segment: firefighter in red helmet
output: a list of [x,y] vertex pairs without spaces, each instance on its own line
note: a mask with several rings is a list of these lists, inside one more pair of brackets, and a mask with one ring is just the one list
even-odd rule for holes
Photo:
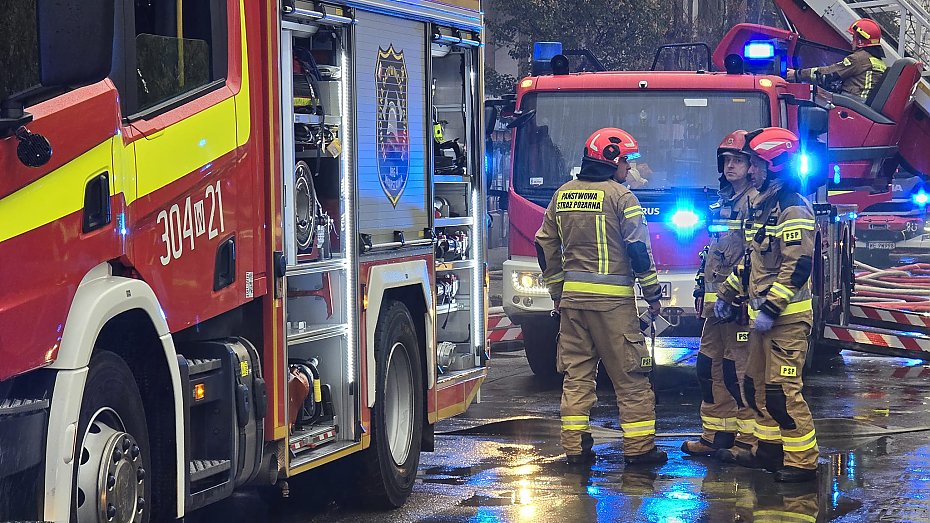
[[570,464],[588,464],[594,460],[589,422],[590,411],[596,401],[595,382],[598,360],[602,362],[614,385],[620,414],[625,460],[628,465],[660,464],[667,462],[667,454],[655,446],[655,398],[648,379],[653,363],[639,327],[634,286],[637,278],[652,315],[659,315],[661,290],[652,256],[644,212],[635,195],[623,184],[630,169],[628,161],[639,156],[638,146],[634,138],[621,129],[605,128],[597,131],[586,141],[580,174],[556,191],[545,213],[543,223],[536,235],[537,253],[544,280],[560,317],[557,366],[564,376],[561,406],[561,442]]
[[815,479],[819,453],[812,417],[802,393],[802,374],[812,323],[812,298],[810,281],[813,265],[815,222],[811,204],[799,193],[795,170],[800,151],[798,137],[788,129],[770,127],[754,131],[746,135],[747,149],[751,155],[751,174],[763,178],[744,228],[749,245],[748,262],[734,271],[720,287],[714,311],[718,318],[731,318],[734,305],[742,295],[748,298],[751,323],[749,357],[744,384],[744,396],[755,413],[755,434],[758,439],[754,453],[737,450],[722,450],[718,454],[721,459],[753,467],[761,466],[775,473],[775,480],[781,482],[801,482]]
[[736,445],[749,450],[755,444],[753,412],[744,399],[741,390],[748,353],[749,326],[739,318],[723,320],[714,317],[713,309],[717,296],[717,289],[742,260],[746,244],[743,231],[743,222],[747,217],[750,199],[758,194],[749,176],[750,154],[744,150],[747,131],[737,130],[726,136],[717,149],[718,169],[720,176],[719,200],[711,206],[710,245],[704,249],[703,262],[696,278],[696,310],[705,318],[697,360],[696,371],[702,395],[700,411],[703,430],[700,439],[683,442],[681,449],[684,453],[697,456],[712,456],[720,449],[728,449]]
[[870,95],[874,93],[884,76],[886,69],[883,59],[884,55],[881,45],[881,29],[875,21],[863,17],[849,26],[848,31],[852,36],[852,46],[853,52],[841,61],[830,66],[809,68],[797,70],[787,69],[787,80],[796,81],[811,82],[831,91],[857,97],[867,104],[870,100]]

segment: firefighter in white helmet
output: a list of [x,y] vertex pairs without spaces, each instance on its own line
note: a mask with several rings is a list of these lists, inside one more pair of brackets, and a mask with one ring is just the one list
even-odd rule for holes
[[667,455],[655,446],[655,398],[648,379],[653,363],[640,330],[635,301],[634,282],[638,279],[652,315],[660,312],[661,290],[653,261],[644,212],[636,197],[623,183],[630,168],[628,161],[638,156],[638,146],[634,138],[621,129],[605,128],[594,133],[586,142],[581,170],[577,178],[562,185],[553,196],[536,239],[539,262],[556,310],[561,315],[557,367],[565,374],[561,404],[561,442],[570,464],[589,464],[594,458],[589,422],[590,410],[596,401],[595,382],[598,360],[602,361],[614,385],[619,407],[626,464],[659,464],[667,461]]

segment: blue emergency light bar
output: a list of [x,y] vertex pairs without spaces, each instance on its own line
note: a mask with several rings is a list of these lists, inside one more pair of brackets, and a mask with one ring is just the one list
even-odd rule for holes
[[770,60],[774,58],[776,49],[774,43],[770,41],[748,41],[744,47],[744,58],[748,60]]
[[921,190],[912,196],[912,201],[917,205],[922,207],[927,205],[930,200],[930,196],[923,190]]
[[534,42],[533,61],[549,62],[555,56],[562,53],[562,42]]

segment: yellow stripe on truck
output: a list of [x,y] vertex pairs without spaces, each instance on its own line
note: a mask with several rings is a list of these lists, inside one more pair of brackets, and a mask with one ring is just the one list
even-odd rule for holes
[[[56,221],[84,208],[85,189],[88,182],[93,178],[104,172],[110,172],[114,145],[122,146],[122,140],[114,136],[30,184],[0,200],[0,243]],[[113,195],[113,182],[109,191]],[[111,180],[115,177],[110,173]]]

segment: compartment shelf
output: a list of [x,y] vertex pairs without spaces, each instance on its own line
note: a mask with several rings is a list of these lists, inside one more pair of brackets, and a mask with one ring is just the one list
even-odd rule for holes
[[434,174],[434,183],[439,184],[469,184],[471,181],[471,177],[468,175],[435,174]]
[[334,115],[321,115],[297,113],[294,116],[295,123],[314,125],[324,124],[333,126],[341,124],[341,117]]
[[438,272],[443,271],[450,271],[466,269],[471,269],[475,267],[475,260],[457,260],[459,261],[437,263],[435,269]]
[[337,270],[342,270],[347,268],[346,259],[334,257],[332,259],[312,262],[307,262],[296,265],[288,265],[285,274],[287,277],[291,277],[319,273],[329,272]]
[[307,324],[306,328],[300,329],[293,325],[298,322],[291,322],[292,326],[288,327],[287,332],[287,340],[289,345],[327,339],[347,334],[348,328],[346,324]]
[[434,223],[435,227],[444,227],[467,226],[473,225],[474,221],[473,217],[454,217],[452,218],[436,218]]

